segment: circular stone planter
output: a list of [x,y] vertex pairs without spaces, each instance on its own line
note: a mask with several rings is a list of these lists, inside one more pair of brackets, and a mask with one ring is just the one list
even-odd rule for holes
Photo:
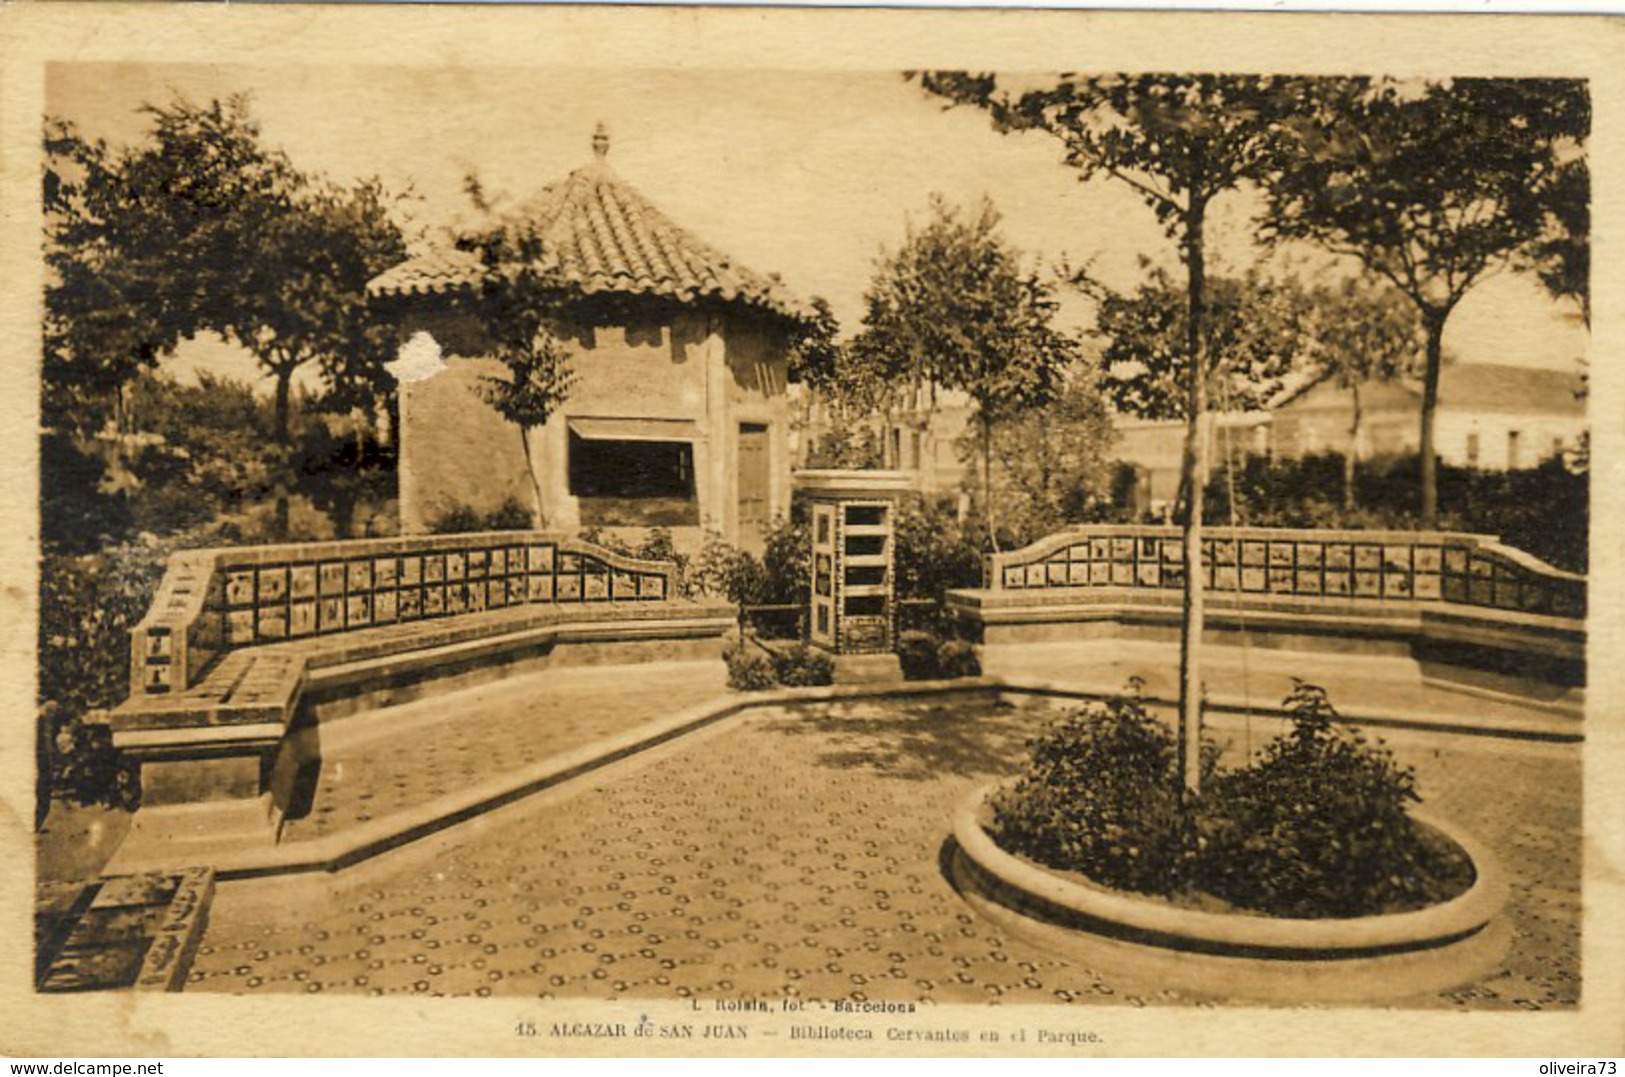
[[1065,878],[1000,850],[982,825],[986,804],[998,785],[980,788],[955,814],[953,873],[962,895],[981,915],[1012,932],[1099,972],[1126,976],[1179,992],[1221,998],[1291,1003],[1395,1001],[1454,988],[1482,978],[1501,964],[1510,943],[1511,927],[1501,915],[1509,894],[1504,874],[1486,848],[1463,832],[1419,812],[1411,816],[1457,843],[1473,864],[1476,879],[1467,891],[1444,903],[1416,911],[1345,919],[1293,919],[1181,909],[1163,901]]

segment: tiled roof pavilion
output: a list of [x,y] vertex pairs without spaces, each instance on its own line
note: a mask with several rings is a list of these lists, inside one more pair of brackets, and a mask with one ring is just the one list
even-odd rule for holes
[[[607,166],[608,138],[601,125],[593,140],[595,160],[544,189],[514,215],[511,223],[534,228],[542,251],[537,267],[583,295],[657,296],[683,302],[710,300],[752,308],[783,317],[801,318],[805,309],[776,277],[763,276],[745,268],[674,223]],[[481,285],[492,273],[473,252],[443,248],[411,258],[373,279],[367,288],[374,296],[447,295]]]

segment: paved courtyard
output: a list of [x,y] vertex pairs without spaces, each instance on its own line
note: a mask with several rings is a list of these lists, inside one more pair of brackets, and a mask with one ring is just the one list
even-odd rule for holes
[[[958,699],[908,702],[868,702],[755,712],[717,725],[334,876],[248,881],[222,885],[188,990],[609,998],[746,997],[1028,1003],[1080,1002],[1146,1004],[1182,1001],[1175,993],[1064,962],[976,917],[949,885],[941,864],[952,809],[974,787],[1019,765],[1025,742],[1052,712],[1048,703]],[[1500,971],[1466,990],[1414,1001],[1423,1006],[1538,1009],[1573,1005],[1579,997],[1580,747],[1406,730],[1386,736],[1403,761],[1416,766],[1428,804],[1487,840],[1513,875],[1513,951]],[[1262,740],[1274,728],[1231,731]]]

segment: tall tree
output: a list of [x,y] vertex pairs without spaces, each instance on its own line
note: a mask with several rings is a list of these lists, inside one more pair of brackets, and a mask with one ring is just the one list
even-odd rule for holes
[[1112,473],[1108,457],[1116,437],[1097,369],[1081,364],[1066,376],[1063,386],[1051,401],[1000,422],[994,432],[993,451],[998,466],[995,481],[1007,489],[1012,507],[1008,515],[1017,542],[1034,541],[1067,525],[1086,521],[1108,492]]
[[[297,170],[283,152],[267,146],[244,96],[198,104],[182,98],[142,108],[152,123],[145,141],[117,152],[85,141],[59,122],[48,127],[48,151],[55,145],[71,167],[47,176],[46,199],[64,221],[51,245],[58,252],[48,290],[47,351],[71,378],[98,371],[119,382],[199,330],[211,330],[245,347],[275,383],[275,437],[284,457],[284,475],[291,471],[290,390],[296,372],[315,362],[328,385],[356,378],[365,366],[382,366],[384,335],[365,302],[365,282],[404,256],[404,244],[391,218],[389,198],[375,180],[344,187]],[[287,482],[278,493],[278,528],[287,530]]]
[[1195,75],[1062,75],[1056,82],[1016,93],[1000,88],[996,75],[933,71],[920,76],[926,89],[955,103],[971,104],[989,112],[999,131],[1041,130],[1062,141],[1066,161],[1084,181],[1102,175],[1128,186],[1150,207],[1169,238],[1177,244],[1186,270],[1187,317],[1186,430],[1182,459],[1184,575],[1180,689],[1180,765],[1186,788],[1194,793],[1200,786],[1201,673],[1200,646],[1204,620],[1201,525],[1206,446],[1202,431],[1208,400],[1206,345],[1206,221],[1210,204],[1221,194],[1274,175],[1281,157],[1285,124],[1300,112],[1307,89],[1302,79]]
[[1543,229],[1522,260],[1527,267],[1533,269],[1553,296],[1571,301],[1577,306],[1584,322],[1589,327],[1591,318],[1589,277],[1590,183],[1588,163],[1583,155],[1577,154],[1560,166],[1557,172],[1539,192],[1544,212]]
[[43,192],[46,275],[43,331],[43,419],[47,428],[73,434],[91,433],[121,415],[124,386],[197,328],[192,287],[163,251],[156,237],[146,235],[162,219],[153,210],[153,193],[133,190],[124,180],[121,157],[103,142],[85,138],[71,123],[58,119],[46,120]]
[[1421,471],[1420,510],[1425,528],[1437,523],[1437,464],[1434,433],[1445,328],[1454,309],[1474,286],[1537,240],[1547,224],[1546,198],[1589,132],[1590,106],[1586,84],[1568,80],[1460,79],[1418,86],[1390,81],[1334,84],[1294,126],[1300,159],[1295,168],[1282,171],[1272,183],[1268,234],[1278,239],[1310,239],[1338,254],[1354,257],[1400,290],[1417,308],[1426,336],[1420,439]]
[[[1189,348],[1188,295],[1163,268],[1152,268],[1132,293],[1122,293],[1087,278],[1074,278],[1096,301],[1095,332],[1102,340],[1103,387],[1118,412],[1150,419],[1188,419],[1188,372],[1192,364]],[[1303,293],[1293,282],[1271,280],[1254,271],[1242,277],[1209,277],[1206,287],[1202,352],[1207,370],[1207,396],[1229,410],[1259,409],[1276,395],[1296,358],[1302,338]]]
[[989,200],[965,212],[934,196],[928,221],[921,227],[910,226],[904,243],[896,252],[882,256],[866,296],[865,327],[854,347],[875,358],[869,369],[887,366],[885,381],[912,387],[930,386],[965,392],[975,403],[983,472],[983,506],[991,541],[997,546],[992,480],[992,440],[995,424],[1053,398],[1062,371],[1078,356],[1076,342],[1052,325],[1056,306],[1049,284],[1021,266],[1019,257],[998,232],[999,214]]
[[529,260],[512,267],[490,284],[480,306],[492,356],[505,368],[500,376],[484,376],[475,388],[484,400],[505,419],[517,426],[535,501],[537,527],[548,527],[546,502],[532,450],[531,433],[549,420],[568,399],[576,378],[568,348],[555,332],[554,284]]
[[1344,461],[1344,509],[1356,508],[1356,470],[1363,420],[1361,389],[1368,383],[1389,381],[1414,371],[1426,345],[1415,310],[1403,294],[1381,280],[1351,277],[1335,288],[1319,287],[1307,296],[1304,332],[1306,361],[1319,375],[1350,394],[1350,421]]

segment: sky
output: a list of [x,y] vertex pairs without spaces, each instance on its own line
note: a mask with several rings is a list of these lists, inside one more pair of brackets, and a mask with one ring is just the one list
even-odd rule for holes
[[[963,205],[989,194],[1004,216],[1004,234],[1037,267],[1085,263],[1111,286],[1128,287],[1139,277],[1141,256],[1172,267],[1177,254],[1145,206],[1127,187],[1103,178],[1084,183],[1062,162],[1060,143],[1040,133],[1001,135],[974,109],[948,109],[897,73],[685,70],[682,56],[626,56],[612,69],[496,69],[471,62],[440,68],[313,65],[289,68],[115,64],[52,65],[47,79],[47,110],[116,145],[140,141],[148,125],[138,107],[182,94],[196,101],[246,91],[267,143],[284,149],[298,167],[342,180],[377,174],[391,189],[415,193],[408,206],[416,227],[431,231],[469,218],[463,178],[477,172],[487,189],[521,199],[591,160],[590,136],[601,121],[612,136],[608,163],[676,222],[758,273],[778,272],[797,295],[827,297],[848,334],[859,328],[863,292],[882,247],[896,249],[910,217],[922,220],[933,192]],[[1446,348],[1461,360],[1569,368],[1586,351],[1586,335],[1571,311],[1551,301],[1534,278],[1508,271],[1484,282],[1458,308],[1447,331]],[[1210,273],[1242,268],[1259,256],[1251,238],[1257,198],[1238,191],[1221,197],[1210,216]],[[252,376],[252,363],[230,346],[204,341],[186,347],[176,367]],[[1065,298],[1062,323],[1081,329],[1090,320],[1087,300]]]

